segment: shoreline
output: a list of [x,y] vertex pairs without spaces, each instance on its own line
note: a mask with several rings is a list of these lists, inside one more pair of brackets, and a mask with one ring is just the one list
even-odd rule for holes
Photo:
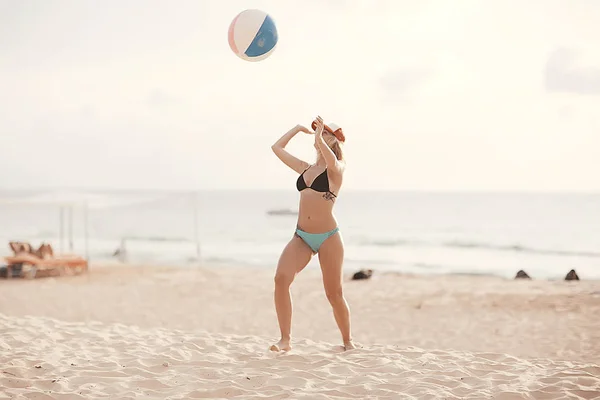
[[[232,269],[266,271],[271,271],[274,275],[276,267],[276,263],[268,266],[260,263],[248,263],[211,261],[199,263],[192,261],[184,263],[121,262],[119,261],[103,261],[92,261],[89,266],[90,270],[97,270],[106,271],[112,268],[119,268],[123,270],[135,269],[156,270],[183,271],[198,269]],[[390,268],[364,267],[354,267],[344,266],[344,276],[349,277],[356,272],[367,269],[372,269],[375,277],[384,275],[428,278],[449,277],[470,277],[493,278],[506,281],[523,280],[514,278],[520,270],[515,270],[513,274],[509,276],[490,272],[482,272],[470,271],[463,272],[459,271],[443,272],[423,272],[403,271]],[[550,282],[570,282],[564,278],[571,271],[565,267],[565,272],[562,276],[546,277],[541,277],[531,276],[531,281]],[[596,277],[580,276],[580,281],[593,282],[600,282],[600,277]],[[319,271],[319,265],[310,263],[302,273],[303,275],[307,271]]]
[[[390,276],[435,279],[457,277],[486,278],[507,281],[565,282],[567,284],[577,284],[577,282],[595,282],[600,283],[600,277],[580,277],[580,280],[566,280],[565,277],[570,271],[565,268],[565,274],[560,277],[539,277],[531,276],[530,279],[515,278],[519,270],[514,271],[514,273],[511,277],[490,272],[441,272],[437,273],[433,272],[422,272],[400,271],[392,269],[378,268],[374,267],[368,268],[350,268],[346,266],[344,269],[344,280],[349,281],[351,276],[355,273],[361,270],[372,269],[374,273],[372,279],[377,279],[378,276]],[[137,270],[142,269],[150,271],[154,270],[159,271],[169,271],[174,272],[179,271],[200,270],[237,269],[245,271],[253,271],[270,272],[275,273],[276,265],[268,266],[257,263],[251,263],[245,264],[229,262],[225,263],[216,262],[200,263],[191,262],[185,263],[136,263],[113,261],[115,262],[102,261],[90,264],[90,270],[97,269],[105,272],[114,268]],[[299,275],[316,271],[320,271],[319,266],[313,264],[306,267]]]

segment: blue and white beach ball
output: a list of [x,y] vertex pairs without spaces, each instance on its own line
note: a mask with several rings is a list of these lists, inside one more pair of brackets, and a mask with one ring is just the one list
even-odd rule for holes
[[273,19],[266,13],[260,10],[254,9],[249,9],[241,12],[234,18],[229,27],[228,38],[230,47],[235,54],[243,60],[255,62],[263,60],[269,57],[275,49],[278,41],[278,33]]

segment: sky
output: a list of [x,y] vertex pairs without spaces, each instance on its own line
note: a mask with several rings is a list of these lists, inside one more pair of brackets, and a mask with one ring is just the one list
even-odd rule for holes
[[[317,114],[345,128],[347,165],[344,184],[346,190],[490,191],[600,191],[600,23],[600,1],[594,0],[419,0],[272,0],[268,1],[168,0],[0,0],[0,190],[56,187],[119,189],[295,189],[296,173],[280,162],[269,147],[296,123],[308,126]],[[227,33],[231,19],[246,8],[262,9],[274,18],[280,38],[276,49],[268,59],[253,64],[236,57],[228,46]],[[300,134],[289,143],[290,152],[310,162],[315,156],[312,136]]]

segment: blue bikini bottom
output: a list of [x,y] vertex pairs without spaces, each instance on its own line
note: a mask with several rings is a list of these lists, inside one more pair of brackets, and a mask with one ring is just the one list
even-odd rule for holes
[[339,227],[334,228],[334,229],[324,233],[309,233],[301,230],[297,228],[296,230],[296,234],[312,249],[314,253],[317,253],[319,249],[326,239],[332,236],[339,231]]

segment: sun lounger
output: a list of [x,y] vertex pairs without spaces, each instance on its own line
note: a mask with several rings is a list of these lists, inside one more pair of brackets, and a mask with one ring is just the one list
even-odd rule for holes
[[83,272],[88,270],[88,261],[81,257],[74,255],[65,255],[48,258],[40,258],[34,255],[25,253],[22,253],[17,255],[4,257],[5,262],[7,265],[7,278],[12,277],[12,267],[17,265],[30,266],[34,267],[35,271],[46,270],[57,270],[60,272]]

